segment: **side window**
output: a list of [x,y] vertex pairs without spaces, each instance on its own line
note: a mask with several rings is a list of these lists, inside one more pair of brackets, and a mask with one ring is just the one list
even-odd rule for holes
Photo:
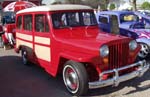
[[18,29],[22,29],[22,16],[18,16],[17,21],[17,26],[16,24],[17,28]]
[[38,32],[49,32],[49,28],[48,21],[46,17],[46,15],[42,14],[37,14],[39,15],[35,15],[35,31]]
[[108,24],[108,20],[107,17],[104,17],[100,16],[99,18],[99,22],[106,24]]
[[25,15],[24,18],[24,29],[30,31],[32,31],[32,15]]

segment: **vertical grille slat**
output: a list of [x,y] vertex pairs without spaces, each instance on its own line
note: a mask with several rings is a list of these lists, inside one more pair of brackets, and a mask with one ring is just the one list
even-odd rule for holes
[[114,44],[110,45],[109,48],[110,53],[109,54],[109,69],[111,69],[118,68],[122,66],[127,65],[129,52],[128,42],[122,42],[124,43],[120,42],[116,43],[118,42],[114,42]]

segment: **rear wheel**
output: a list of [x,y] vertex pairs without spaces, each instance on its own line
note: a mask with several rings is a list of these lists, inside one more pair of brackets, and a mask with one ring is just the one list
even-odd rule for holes
[[63,69],[63,79],[66,87],[71,94],[76,95],[83,95],[87,92],[88,88],[88,78],[86,70],[83,64],[81,63],[76,62],[72,61],[68,61],[68,63],[67,61]]
[[21,52],[22,58],[22,62],[24,65],[28,65],[29,63],[28,59],[27,58],[27,51],[26,50],[22,50]]

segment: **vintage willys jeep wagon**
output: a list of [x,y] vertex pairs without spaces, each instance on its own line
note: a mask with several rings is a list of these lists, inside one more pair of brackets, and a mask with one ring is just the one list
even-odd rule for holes
[[47,6],[43,6],[35,7],[27,9],[20,11],[16,14],[16,20],[17,18],[16,25],[16,52],[21,51],[23,63],[27,65],[29,61],[39,65],[43,68],[50,74],[55,77],[58,73],[62,73],[64,82],[69,92],[75,95],[82,95],[86,93],[88,89],[102,87],[110,85],[114,85],[116,86],[121,82],[131,79],[135,77],[143,75],[144,73],[150,67],[146,64],[145,60],[141,61],[136,61],[137,54],[140,50],[140,46],[136,42],[136,41],[130,38],[122,36],[107,34],[109,33],[100,32],[97,23],[93,10],[91,7],[80,5],[51,5]]

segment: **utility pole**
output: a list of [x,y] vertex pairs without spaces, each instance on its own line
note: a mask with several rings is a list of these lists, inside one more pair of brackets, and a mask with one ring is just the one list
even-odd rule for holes
[[128,1],[132,4],[133,8],[133,11],[136,11],[137,10],[136,5],[136,0],[130,0]]

